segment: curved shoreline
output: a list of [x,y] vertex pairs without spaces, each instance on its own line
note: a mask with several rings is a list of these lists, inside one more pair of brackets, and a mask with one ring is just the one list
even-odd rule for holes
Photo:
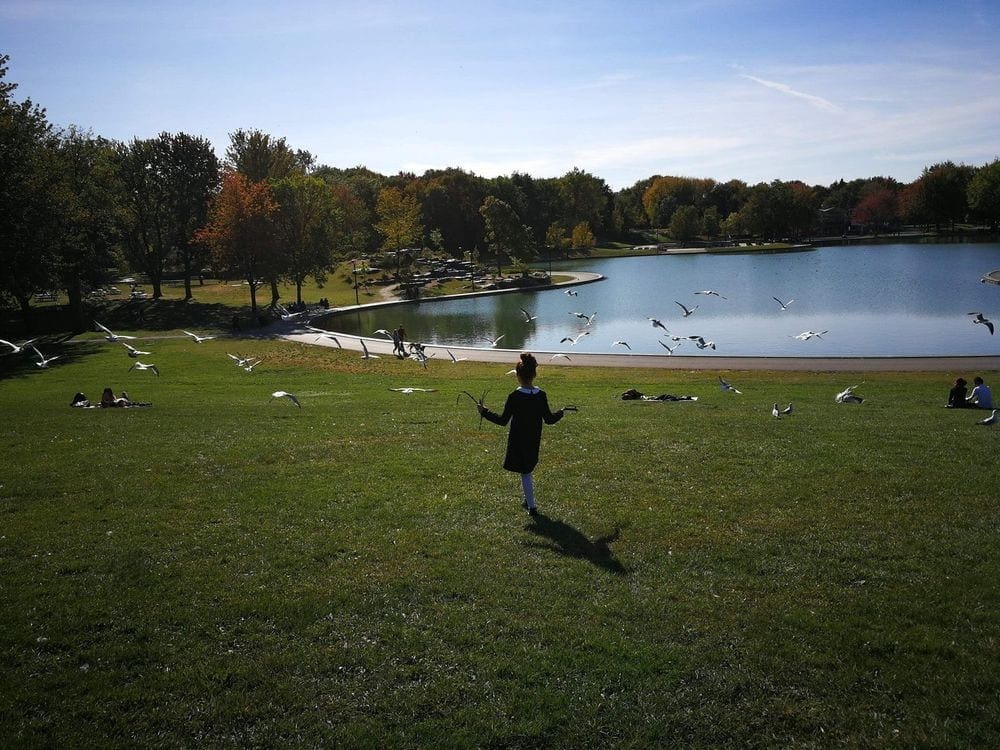
[[[814,357],[627,354],[572,354],[569,358],[549,359],[552,355],[563,352],[535,351],[540,364],[549,366],[604,367],[692,370],[763,370],[817,372],[1000,372],[1000,356],[982,355],[854,357]],[[595,272],[560,272],[572,276],[572,280],[538,287],[485,290],[423,299],[414,301],[394,299],[336,309],[315,318],[321,320],[359,311],[416,302],[423,303],[516,292],[535,291],[593,283],[606,277]],[[424,349],[432,357],[443,362],[449,362],[448,350],[473,362],[515,363],[521,350],[427,344]],[[343,334],[331,329],[343,348],[362,351],[362,339],[371,352],[392,357],[391,341],[383,338]],[[312,345],[335,347],[335,343],[326,337],[316,341],[317,333],[303,331],[299,326],[293,324],[288,331],[279,335],[286,339]]]

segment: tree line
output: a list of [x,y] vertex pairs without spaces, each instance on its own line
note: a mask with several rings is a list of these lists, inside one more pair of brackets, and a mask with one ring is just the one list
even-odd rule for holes
[[1000,160],[977,167],[947,162],[930,165],[909,185],[881,176],[822,186],[782,180],[758,184],[676,176],[652,176],[616,192],[595,175],[576,168],[558,178],[537,178],[521,173],[487,179],[457,168],[385,176],[361,166],[346,169],[317,164],[309,152],[292,148],[284,139],[254,129],[233,131],[222,161],[206,138],[178,132],[120,143],[71,127],[62,130],[49,123],[44,109],[30,100],[15,101],[16,84],[6,81],[8,56],[0,58],[0,301],[19,306],[27,321],[33,297],[41,291],[64,290],[80,326],[84,325],[83,297],[125,269],[145,275],[158,299],[164,278],[182,276],[187,299],[192,297],[192,283],[207,267],[222,278],[246,280],[256,312],[258,287],[269,287],[273,303],[281,281],[301,286],[308,277],[321,282],[339,262],[377,252],[421,246],[454,257],[525,261],[547,254],[592,247],[600,241],[643,242],[665,235],[678,242],[716,242],[742,238],[779,239],[894,231],[905,223],[941,228],[972,220],[996,230],[1000,221]]

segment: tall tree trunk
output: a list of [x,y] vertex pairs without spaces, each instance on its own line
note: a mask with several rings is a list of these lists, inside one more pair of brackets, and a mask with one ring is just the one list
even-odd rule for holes
[[302,305],[302,281],[297,279],[296,282],[296,298],[297,304]]
[[277,304],[280,298],[280,294],[278,288],[277,281],[273,279],[270,282],[271,292],[272,296],[271,303],[272,306]]
[[78,279],[75,279],[68,283],[66,290],[68,298],[68,304],[71,321],[74,333],[81,333],[89,329],[84,315],[83,296],[81,286]]

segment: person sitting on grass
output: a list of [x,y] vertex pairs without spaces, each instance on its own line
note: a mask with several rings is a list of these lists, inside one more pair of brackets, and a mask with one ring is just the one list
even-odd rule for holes
[[993,409],[991,391],[989,386],[985,384],[983,380],[980,376],[976,376],[973,381],[974,387],[972,391],[966,399],[967,405],[982,409]]
[[103,390],[100,405],[101,408],[119,408],[126,407],[130,405],[127,395],[123,391],[123,396],[118,398],[115,397],[111,388],[107,387]]
[[967,395],[966,382],[962,377],[958,377],[955,382],[949,393],[948,402],[945,408],[966,408],[971,406],[967,401]]

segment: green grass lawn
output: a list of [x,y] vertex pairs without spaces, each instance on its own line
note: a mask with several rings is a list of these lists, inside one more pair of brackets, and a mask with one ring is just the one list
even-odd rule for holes
[[[163,375],[132,371],[121,347],[96,341],[43,348],[63,357],[43,372],[21,355],[0,356],[0,745],[7,747],[163,746],[626,747],[996,747],[1000,740],[996,458],[1000,429],[975,426],[981,412],[943,410],[949,378],[940,374],[728,373],[744,395],[720,393],[714,373],[542,367],[539,382],[555,406],[576,403],[581,409],[545,431],[536,484],[542,516],[534,522],[521,510],[518,477],[501,470],[506,431],[479,420],[463,389],[499,408],[512,383],[505,366],[432,360],[429,366],[273,340],[141,341]],[[76,390],[96,399],[106,384],[154,407],[128,410],[74,410],[67,405]],[[698,403],[621,402],[617,394],[632,385],[646,393],[698,394]],[[833,404],[835,392],[860,381],[861,406]],[[252,374],[234,367],[226,352],[264,357]],[[770,404],[794,401],[797,414],[775,421]],[[303,407],[269,397],[278,389],[296,393]],[[401,385],[437,390],[404,396],[387,390]]]

